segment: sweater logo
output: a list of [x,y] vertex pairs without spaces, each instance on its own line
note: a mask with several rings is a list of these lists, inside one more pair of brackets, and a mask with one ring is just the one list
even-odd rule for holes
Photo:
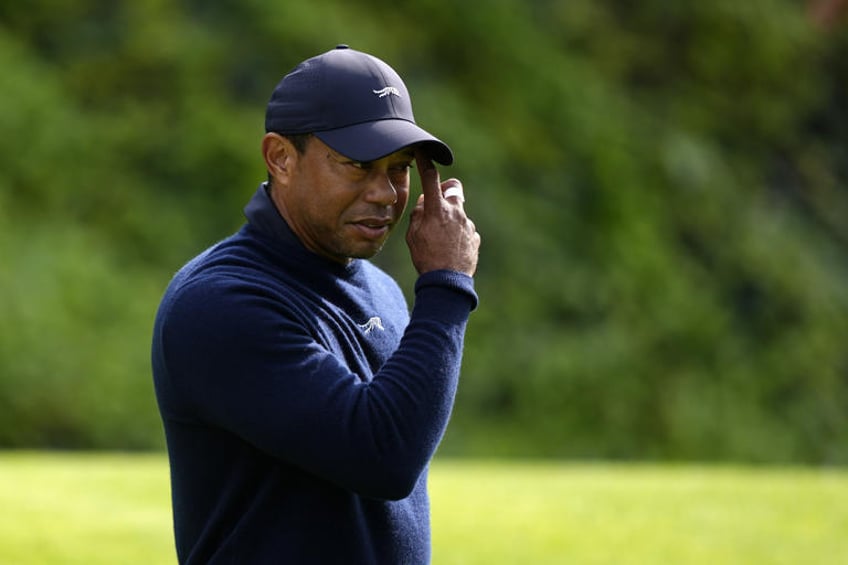
[[369,334],[376,329],[381,331],[385,330],[380,317],[374,316],[369,319],[368,321],[363,324],[358,324],[361,329],[362,329],[364,334]]

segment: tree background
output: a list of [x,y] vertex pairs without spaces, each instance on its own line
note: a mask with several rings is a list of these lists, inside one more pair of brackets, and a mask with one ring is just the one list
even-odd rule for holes
[[[401,72],[413,96],[417,120],[452,146],[458,161],[441,176],[458,176],[466,185],[467,208],[484,238],[477,284],[482,304],[470,321],[460,394],[441,453],[452,455],[684,460],[822,464],[848,464],[848,32],[843,1],[709,0],[693,3],[612,0],[366,1],[317,0],[306,2],[159,0],[6,0],[0,4],[0,439],[4,447],[160,449],[164,443],[149,372],[149,338],[158,300],[172,274],[191,256],[235,230],[243,221],[241,209],[265,175],[259,151],[265,104],[276,82],[299,61],[343,43],[379,56]],[[397,234],[377,260],[410,292],[415,278],[402,237]]]

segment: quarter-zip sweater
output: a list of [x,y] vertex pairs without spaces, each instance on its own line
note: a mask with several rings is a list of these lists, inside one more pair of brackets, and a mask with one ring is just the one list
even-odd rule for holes
[[428,465],[445,431],[456,394],[466,322],[477,301],[471,277],[452,271],[432,271],[418,277],[411,314],[398,284],[368,260],[355,260],[345,265],[327,260],[307,250],[278,213],[262,184],[245,209],[247,223],[236,233],[193,259],[174,276],[162,299],[153,331],[152,360],[155,389],[167,439],[177,555],[180,563],[277,564],[421,564],[430,562],[430,517],[426,482]]

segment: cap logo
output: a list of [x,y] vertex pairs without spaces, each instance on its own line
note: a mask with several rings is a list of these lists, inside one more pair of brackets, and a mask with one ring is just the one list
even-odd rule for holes
[[372,92],[380,98],[390,95],[394,95],[400,98],[402,97],[398,89],[391,86],[387,86],[379,90],[373,90]]

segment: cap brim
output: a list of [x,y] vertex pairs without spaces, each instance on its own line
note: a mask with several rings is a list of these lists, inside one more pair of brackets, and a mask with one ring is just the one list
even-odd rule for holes
[[349,126],[332,130],[314,132],[314,135],[333,149],[351,159],[359,161],[374,161],[413,145],[419,145],[435,161],[443,165],[451,165],[454,159],[451,149],[443,142],[411,122],[399,119],[388,119]]

